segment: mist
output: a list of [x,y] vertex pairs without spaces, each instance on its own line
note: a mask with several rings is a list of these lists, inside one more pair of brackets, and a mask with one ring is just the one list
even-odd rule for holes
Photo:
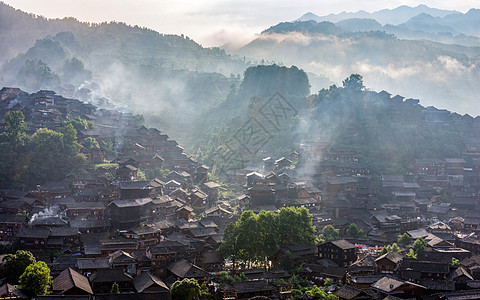
[[[386,90],[391,93],[420,99],[422,105],[427,106],[433,105],[437,107],[445,108],[463,114],[468,113],[472,115],[480,115],[480,108],[471,104],[476,103],[480,89],[476,79],[479,75],[479,63],[480,47],[453,46],[445,45],[440,46],[426,41],[401,40],[383,33],[357,34],[342,36],[318,34],[307,34],[296,32],[285,34],[263,34],[246,46],[238,50],[239,55],[252,56],[259,59],[268,55],[271,59],[288,65],[292,64],[318,76],[323,76],[338,85],[345,78],[354,73],[362,74],[366,87],[377,91]],[[328,86],[323,85],[317,85],[312,81],[312,93]]]

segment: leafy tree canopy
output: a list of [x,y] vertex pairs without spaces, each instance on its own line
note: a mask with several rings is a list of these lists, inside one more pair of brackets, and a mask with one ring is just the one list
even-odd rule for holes
[[327,242],[337,240],[339,239],[339,230],[334,228],[332,225],[326,225],[322,230],[319,237],[321,242]]
[[50,292],[48,291],[52,281],[52,277],[50,275],[50,270],[46,264],[46,263],[42,261],[38,261],[38,262],[31,264],[26,268],[24,273],[20,276],[19,283],[19,289],[26,293],[30,297],[37,295],[46,295]]
[[195,279],[191,278],[186,278],[180,281],[176,281],[171,288],[171,292],[172,300],[195,300],[200,299],[201,293],[201,287]]
[[363,78],[361,75],[357,74],[352,74],[341,83],[343,83],[343,87],[353,92],[359,92],[365,89],[365,87],[363,84]]
[[365,237],[366,235],[363,230],[364,229],[360,229],[355,223],[352,223],[347,230],[347,235],[356,238]]
[[412,248],[417,255],[418,251],[421,251],[426,250],[426,249],[428,245],[425,240],[421,237],[414,242]]
[[113,294],[120,294],[120,290],[119,286],[117,282],[114,282],[112,285],[112,287],[110,293]]
[[3,259],[5,274],[8,282],[12,284],[17,284],[20,277],[24,272],[27,267],[32,264],[36,263],[36,259],[31,252],[22,250],[18,250],[15,254],[9,254],[5,255]]
[[281,247],[287,245],[312,244],[316,243],[315,228],[312,223],[312,217],[306,208],[297,208],[290,207],[283,208],[277,213],[263,211],[257,216],[251,211],[244,211],[237,222],[228,224],[224,232],[224,239],[218,250],[219,254],[224,258],[231,257],[234,270],[239,263],[246,267],[256,264],[267,266],[269,258]]
[[405,245],[410,243],[411,241],[411,240],[410,236],[406,233],[405,233],[399,238],[398,242],[401,244],[404,244]]

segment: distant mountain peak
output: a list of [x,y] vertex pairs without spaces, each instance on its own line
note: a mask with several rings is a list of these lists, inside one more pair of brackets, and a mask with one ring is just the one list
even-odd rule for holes
[[308,12],[306,13],[296,20],[294,21],[305,21],[314,20],[316,21],[319,17],[319,16],[311,12]]
[[387,24],[397,25],[405,22],[418,15],[423,13],[431,15],[433,17],[444,17],[451,14],[460,14],[460,12],[453,10],[445,10],[432,8],[424,4],[421,4],[415,7],[404,5],[399,6],[393,9],[383,9],[370,13],[363,10],[360,10],[356,12],[348,12],[344,11],[337,14],[331,14],[323,16],[319,16],[312,12],[308,12],[298,19],[296,21],[304,21],[313,20],[318,22],[325,21],[329,21],[334,23],[342,21],[346,19],[355,18],[366,18],[373,19],[384,25]]

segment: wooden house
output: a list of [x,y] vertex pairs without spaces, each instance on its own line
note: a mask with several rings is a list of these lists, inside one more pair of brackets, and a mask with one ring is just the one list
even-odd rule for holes
[[378,273],[391,274],[397,272],[403,259],[403,255],[401,253],[395,252],[390,252],[383,255],[382,255],[375,260],[375,271]]
[[328,242],[318,245],[318,256],[321,258],[329,258],[340,266],[345,267],[350,265],[357,260],[356,251],[356,246],[345,240],[337,240]]
[[425,287],[415,283],[388,276],[386,276],[376,282],[372,285],[372,289],[383,297],[392,296],[397,297],[403,299],[414,298],[418,298],[424,295],[426,289]]

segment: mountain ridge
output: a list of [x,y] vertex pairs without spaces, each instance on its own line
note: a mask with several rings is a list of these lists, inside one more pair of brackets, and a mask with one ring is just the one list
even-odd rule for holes
[[397,25],[406,22],[411,18],[421,13],[426,13],[435,16],[444,17],[451,14],[460,14],[460,12],[453,10],[445,10],[428,7],[427,5],[422,4],[415,7],[404,5],[399,6],[393,9],[383,9],[370,13],[363,10],[360,10],[356,12],[348,12],[344,11],[337,14],[330,14],[322,16],[319,16],[312,12],[307,12],[299,18],[293,21],[303,21],[314,20],[318,22],[321,21],[325,21],[338,22],[350,18],[371,18],[376,20],[383,25],[388,24]]

